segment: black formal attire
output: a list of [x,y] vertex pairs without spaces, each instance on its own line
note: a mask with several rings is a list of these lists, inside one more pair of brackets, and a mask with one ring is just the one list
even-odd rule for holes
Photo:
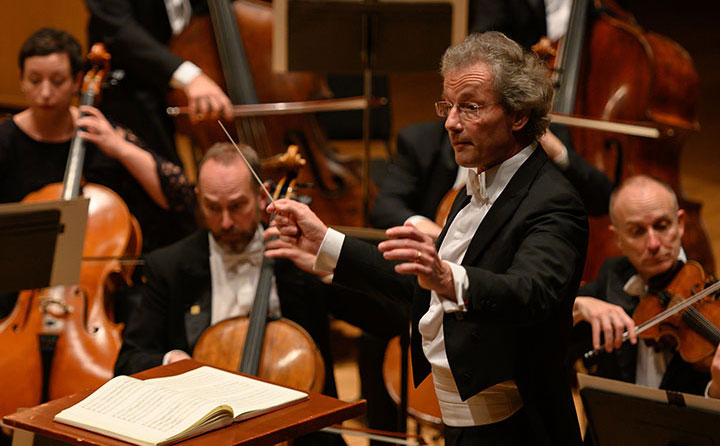
[[[212,297],[210,267],[210,250],[207,230],[201,230],[172,245],[155,251],[146,256],[144,271],[145,282],[141,290],[141,301],[128,323],[123,336],[123,343],[115,368],[116,374],[132,374],[161,364],[163,357],[168,351],[177,349],[190,353],[201,333],[210,326]],[[298,323],[306,329],[314,339],[324,358],[326,367],[325,390],[334,395],[335,388],[329,340],[329,323],[325,306],[326,295],[332,287],[323,284],[315,277],[302,272],[288,261],[276,261],[275,270],[276,286],[283,316]]]
[[[89,43],[103,42],[112,56],[112,68],[125,72],[117,86],[104,91],[101,108],[107,115],[135,132],[152,148],[174,162],[178,162],[174,141],[174,124],[165,111],[167,106],[165,98],[172,75],[183,61],[167,48],[172,32],[165,4],[163,0],[85,0],[90,16],[88,27]],[[193,1],[193,10],[202,9],[204,2]]]
[[[383,228],[402,225],[410,216],[421,215],[434,221],[437,208],[444,197],[454,184],[457,176],[458,167],[454,158],[454,153],[443,121],[430,121],[410,125],[399,131],[397,139],[397,162],[390,165],[369,217],[373,226]],[[613,186],[607,176],[583,159],[569,143],[569,133],[565,127],[552,125],[551,130],[566,144],[569,164],[562,172],[578,190],[589,215],[596,216],[607,214],[609,198]]]
[[[548,158],[539,146],[515,174],[482,221],[475,234],[468,234],[472,239],[462,261],[469,277],[469,289],[466,297],[467,313],[460,315],[445,312],[443,320],[445,347],[450,368],[462,399],[466,399],[493,385],[511,379],[515,381],[523,401],[522,416],[528,420],[524,428],[537,444],[580,444],[580,437],[573,401],[563,370],[563,364],[572,324],[571,307],[582,273],[587,243],[587,218],[581,201],[575,190]],[[392,263],[385,261],[375,247],[346,237],[335,271],[334,281],[370,294],[412,301],[412,327],[411,349],[415,385],[419,384],[430,372],[430,365],[424,354],[418,323],[430,306],[430,292],[419,287],[415,277],[396,275]],[[459,193],[438,242],[440,246],[453,219],[470,200],[463,189]]]
[[[103,185],[118,193],[140,224],[143,234],[143,250],[147,251],[170,244],[189,234],[194,228],[194,199],[192,189],[184,180],[181,169],[151,150],[145,148],[155,159],[162,192],[168,201],[171,210],[166,211],[159,207],[119,161],[106,155],[98,148],[91,144],[86,144],[86,152],[83,168],[83,175],[87,182]],[[0,203],[21,201],[26,195],[48,184],[63,181],[71,140],[54,143],[36,141],[20,129],[11,118],[0,124]],[[137,140],[133,140],[142,148],[144,144]]]
[[479,33],[487,31],[500,31],[527,49],[537,43],[539,39],[547,34],[547,26],[544,0],[470,0],[468,7],[468,33]]
[[[628,280],[638,272],[626,257],[614,257],[606,260],[601,267],[597,280],[584,285],[578,292],[578,296],[590,296],[622,307],[628,315],[632,315],[639,301],[638,297],[627,294],[623,289]],[[696,371],[691,365],[682,360],[679,353],[675,353],[668,365],[660,385],[660,389],[703,395],[707,384],[710,380],[710,374]],[[596,374],[603,377],[634,383],[636,378],[637,345],[626,342],[618,349],[609,354],[603,353],[596,358],[597,369]],[[580,354],[592,349],[591,332],[589,323],[580,323],[575,328],[573,350],[578,358]]]

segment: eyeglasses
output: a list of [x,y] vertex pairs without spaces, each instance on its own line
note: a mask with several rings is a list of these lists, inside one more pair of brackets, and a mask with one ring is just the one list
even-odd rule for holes
[[439,101],[435,103],[435,110],[438,117],[447,118],[454,106],[457,106],[460,118],[464,120],[475,120],[479,118],[484,110],[488,109],[497,104],[489,104],[483,105],[471,102],[466,102],[455,104],[448,101]]

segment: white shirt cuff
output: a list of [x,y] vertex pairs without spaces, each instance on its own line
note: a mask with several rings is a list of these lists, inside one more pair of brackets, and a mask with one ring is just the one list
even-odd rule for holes
[[313,270],[318,271],[325,271],[332,272],[336,267],[344,241],[345,235],[329,227],[317,253],[315,262],[313,266]]
[[163,356],[162,365],[165,365],[169,364],[171,354],[174,353],[185,353],[184,351],[175,349],[168,352]]
[[704,397],[706,398],[710,398],[709,394],[709,390],[712,383],[712,380],[707,383],[704,393]]
[[461,265],[450,262],[446,262],[450,267],[453,274],[453,279],[455,287],[456,300],[454,302],[447,299],[441,299],[444,312],[448,313],[459,312],[467,312],[465,301],[469,287],[469,280],[466,269]]
[[173,88],[185,88],[198,76],[202,73],[202,70],[195,64],[189,61],[185,61],[173,72],[170,82],[170,86]]
[[408,217],[405,222],[406,223],[410,223],[416,226],[417,222],[424,221],[432,222],[433,221],[424,216],[420,215],[415,215]]
[[552,161],[562,170],[565,170],[569,168],[569,159],[568,152],[567,148],[563,145],[563,150],[560,154],[553,158],[552,157]]

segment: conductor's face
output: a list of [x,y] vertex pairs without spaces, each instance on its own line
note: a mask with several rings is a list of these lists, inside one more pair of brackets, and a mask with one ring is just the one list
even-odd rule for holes
[[253,179],[242,159],[238,158],[229,165],[222,164],[214,159],[209,159],[203,164],[198,177],[198,185],[196,192],[201,211],[207,226],[217,242],[225,248],[234,252],[242,252],[251,240],[258,226],[260,219],[260,212],[264,204],[260,198],[258,188],[254,187]]
[[514,133],[522,128],[528,120],[517,113],[509,113],[499,103],[499,97],[493,87],[493,75],[489,67],[483,63],[478,63],[466,67],[458,68],[447,73],[444,79],[443,92],[443,100],[453,104],[447,112],[445,127],[448,132],[455,154],[455,160],[459,165],[467,167],[476,167],[481,171],[491,168],[509,158],[522,149],[517,141]]

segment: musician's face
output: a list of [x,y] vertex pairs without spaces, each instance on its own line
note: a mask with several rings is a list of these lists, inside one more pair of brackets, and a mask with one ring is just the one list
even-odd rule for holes
[[[456,104],[449,112],[445,122],[445,127],[448,132],[455,154],[455,160],[459,165],[467,167],[478,167],[481,172],[503,162],[521,150],[514,133],[520,130],[527,123],[527,118],[518,113],[509,113],[499,103],[499,98],[493,87],[493,75],[489,67],[483,63],[477,64],[453,70],[445,75],[443,87],[443,100]],[[480,108],[474,118],[460,111],[458,104],[472,104]]]
[[38,112],[63,112],[68,109],[79,84],[80,74],[77,78],[73,78],[69,57],[65,52],[39,56],[33,56],[25,59],[20,82],[21,90],[25,95],[32,109]]
[[260,222],[260,212],[265,206],[258,189],[254,185],[254,180],[245,164],[238,158],[229,165],[225,165],[213,159],[207,160],[203,165],[198,177],[198,185],[196,192],[200,207],[208,228],[213,235],[216,241],[226,248],[234,252],[242,252],[251,240]]
[[654,182],[644,182],[629,185],[622,189],[617,196],[614,203],[613,220],[614,225],[610,228],[616,235],[619,248],[630,261],[646,283],[649,278],[667,271],[675,264],[681,245],[681,240],[684,230],[684,210],[676,210],[676,204],[671,194],[662,186]]

